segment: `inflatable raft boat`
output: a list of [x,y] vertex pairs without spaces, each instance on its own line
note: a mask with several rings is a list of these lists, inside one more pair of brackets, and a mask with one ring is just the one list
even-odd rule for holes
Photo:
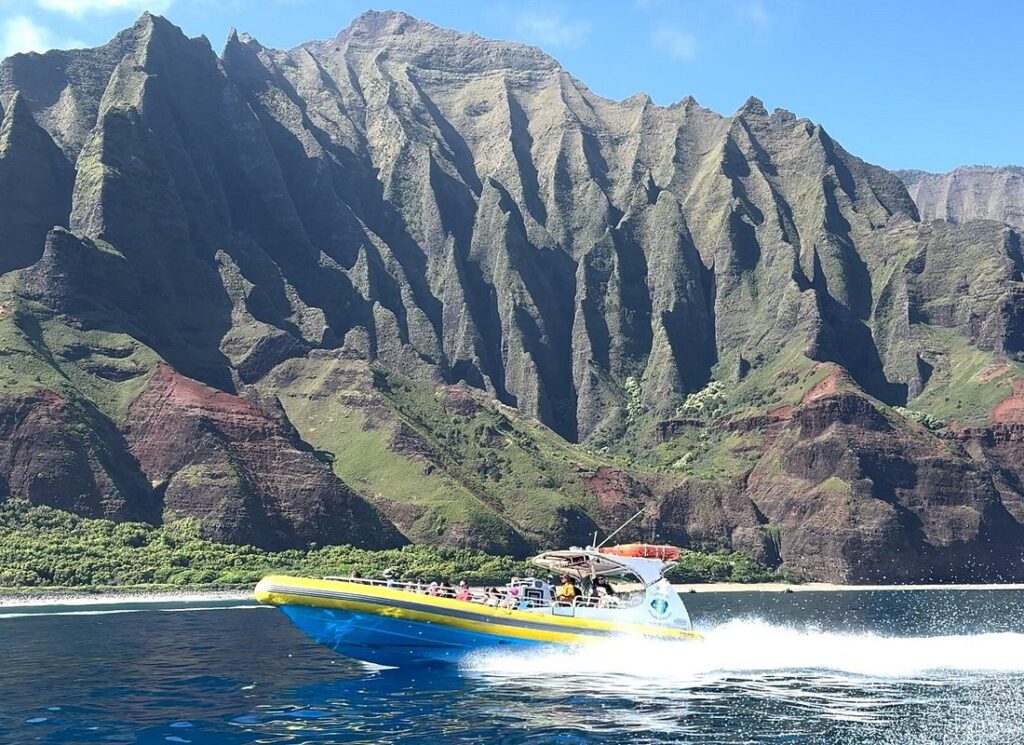
[[255,589],[257,601],[279,607],[304,634],[344,656],[393,667],[422,662],[452,662],[478,650],[523,647],[547,644],[585,644],[625,635],[674,640],[698,639],[682,600],[662,574],[677,556],[658,547],[646,556],[632,545],[623,550],[586,548],[544,552],[531,561],[544,573],[566,578],[579,589],[572,598],[557,593],[554,583],[534,577],[515,579],[495,593],[476,591],[461,599],[441,596],[419,584],[341,576],[318,579],[274,575],[264,578]]

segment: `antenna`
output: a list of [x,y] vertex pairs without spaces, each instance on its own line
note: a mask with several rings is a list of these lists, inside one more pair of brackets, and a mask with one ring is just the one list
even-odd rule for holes
[[610,534],[598,545],[594,548],[599,549],[619,532],[644,512],[646,508],[641,508],[640,510],[627,520],[614,531]]

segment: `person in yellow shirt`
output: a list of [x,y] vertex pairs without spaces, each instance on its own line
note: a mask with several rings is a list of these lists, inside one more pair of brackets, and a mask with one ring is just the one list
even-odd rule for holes
[[571,605],[579,593],[574,581],[570,576],[563,576],[562,580],[562,584],[557,590],[555,594],[555,600],[560,604],[567,605]]

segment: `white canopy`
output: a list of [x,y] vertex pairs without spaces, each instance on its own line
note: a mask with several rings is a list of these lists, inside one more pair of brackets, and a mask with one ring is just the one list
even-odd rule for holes
[[607,575],[635,574],[646,586],[660,580],[663,572],[671,563],[660,559],[629,557],[604,554],[595,549],[574,549],[543,552],[531,560],[533,564],[560,575],[567,575],[579,579]]

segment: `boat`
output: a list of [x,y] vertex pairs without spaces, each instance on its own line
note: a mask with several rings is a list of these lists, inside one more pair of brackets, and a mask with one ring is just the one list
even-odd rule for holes
[[[463,593],[462,599],[434,594],[419,582],[332,576],[319,579],[274,575],[263,578],[254,590],[258,602],[278,607],[305,635],[347,657],[387,666],[456,662],[473,652],[500,649],[508,650],[548,645],[583,645],[623,636],[679,641],[699,639],[683,602],[663,574],[678,555],[658,548],[638,557],[636,548],[586,548],[546,551],[530,560],[543,576],[512,579],[504,588]],[[568,578],[579,590],[571,599],[556,592],[554,577]]]

